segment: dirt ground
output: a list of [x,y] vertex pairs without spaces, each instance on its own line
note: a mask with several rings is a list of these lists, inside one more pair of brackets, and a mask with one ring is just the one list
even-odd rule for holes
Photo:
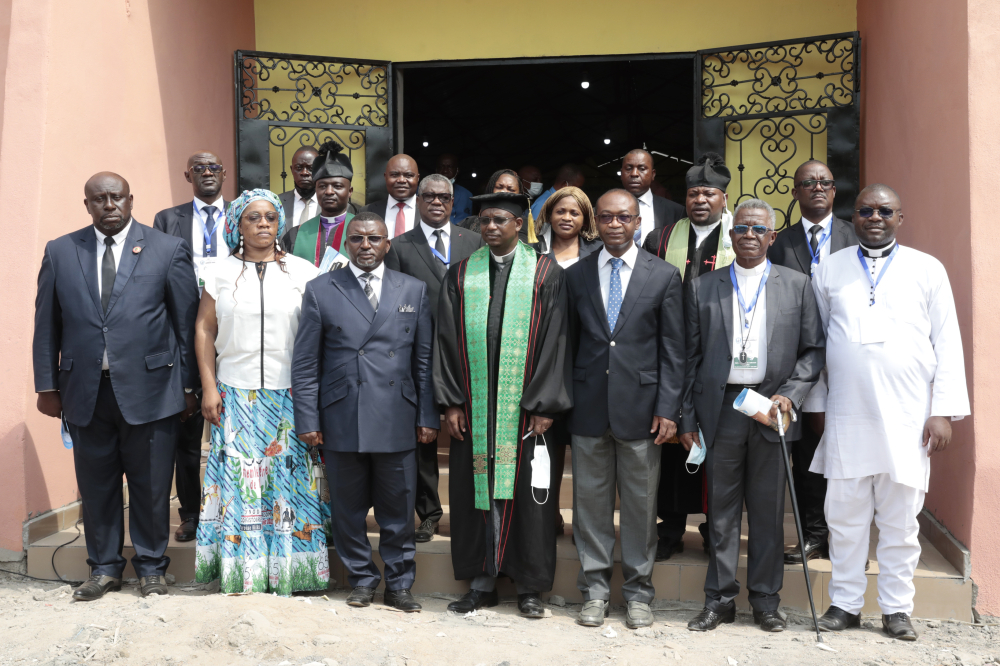
[[561,605],[561,598],[550,599],[551,617],[534,621],[519,617],[513,599],[470,617],[446,612],[449,596],[418,596],[424,612],[404,615],[381,606],[381,593],[372,608],[354,609],[345,605],[346,590],[284,598],[270,595],[224,596],[195,585],[172,585],[170,596],[142,598],[134,582],[96,602],[72,602],[70,586],[26,581],[0,574],[0,666],[28,664],[41,666],[79,664],[227,666],[429,666],[439,664],[469,666],[678,664],[697,666],[725,666],[939,664],[984,665],[1000,659],[1000,626],[934,621],[915,622],[920,638],[916,643],[899,643],[882,635],[878,618],[865,619],[864,628],[825,638],[834,653],[818,649],[806,618],[791,614],[788,631],[767,635],[754,626],[749,615],[740,614],[736,623],[705,634],[690,632],[684,626],[695,610],[673,604],[657,610],[655,626],[635,632],[624,627],[624,608],[614,608],[603,629],[589,629],[574,624],[579,605]]

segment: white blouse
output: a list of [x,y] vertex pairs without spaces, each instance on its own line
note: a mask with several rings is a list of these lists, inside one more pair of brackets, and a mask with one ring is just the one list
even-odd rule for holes
[[227,256],[214,262],[205,274],[205,291],[215,299],[218,330],[215,345],[217,356],[217,380],[226,385],[246,390],[263,388],[277,390],[290,389],[293,346],[300,318],[302,297],[307,282],[319,275],[319,270],[312,263],[292,255],[284,255],[285,272],[274,262],[267,262],[263,281],[259,280],[255,264],[232,256]]

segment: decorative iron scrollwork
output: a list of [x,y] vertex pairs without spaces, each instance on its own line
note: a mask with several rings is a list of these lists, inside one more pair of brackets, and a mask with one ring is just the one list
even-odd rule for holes
[[853,35],[839,35],[812,41],[753,46],[720,52],[705,53],[702,57],[702,115],[706,118],[809,111],[835,107],[846,107],[854,104],[857,91],[857,42]]
[[[288,165],[292,153],[299,148],[307,146],[316,147],[329,140],[334,140],[343,145],[349,158],[353,158],[353,151],[363,148],[366,144],[366,132],[361,129],[348,129],[271,125],[268,129],[270,145],[281,149],[280,156],[280,165]],[[280,176],[282,180],[281,192],[288,191],[287,179],[289,175],[283,167]]]
[[[344,63],[320,58],[305,60],[292,57],[241,53],[238,57],[239,87],[239,100],[241,116],[245,119],[384,127],[388,125],[388,87],[387,66],[383,64]],[[346,111],[345,104],[349,99],[353,101]]]

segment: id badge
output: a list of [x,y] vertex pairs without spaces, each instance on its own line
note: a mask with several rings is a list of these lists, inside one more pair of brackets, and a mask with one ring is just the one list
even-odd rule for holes
[[738,370],[756,370],[758,367],[758,356],[753,357],[747,356],[745,361],[741,361],[740,355],[735,355],[733,363],[733,369]]
[[861,344],[868,344],[883,343],[887,341],[889,328],[889,321],[884,307],[876,306],[869,307],[867,312],[861,317],[860,322]]
[[203,257],[194,260],[195,271],[199,289],[203,289],[205,284],[205,277],[207,273],[212,267],[216,261],[215,257]]

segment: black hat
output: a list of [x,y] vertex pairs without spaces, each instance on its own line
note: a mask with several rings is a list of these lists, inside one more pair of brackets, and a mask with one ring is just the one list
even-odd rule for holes
[[335,141],[330,140],[322,144],[318,150],[319,156],[313,161],[313,182],[326,178],[341,177],[349,180],[353,179],[353,169],[349,158],[342,153],[344,147]]
[[730,172],[721,156],[713,152],[706,152],[686,173],[686,185],[688,189],[695,187],[712,187],[725,192],[731,180]]
[[475,196],[471,200],[479,206],[478,211],[490,208],[497,208],[508,211],[517,217],[523,218],[529,206],[529,200],[526,195],[507,192],[492,193]]

